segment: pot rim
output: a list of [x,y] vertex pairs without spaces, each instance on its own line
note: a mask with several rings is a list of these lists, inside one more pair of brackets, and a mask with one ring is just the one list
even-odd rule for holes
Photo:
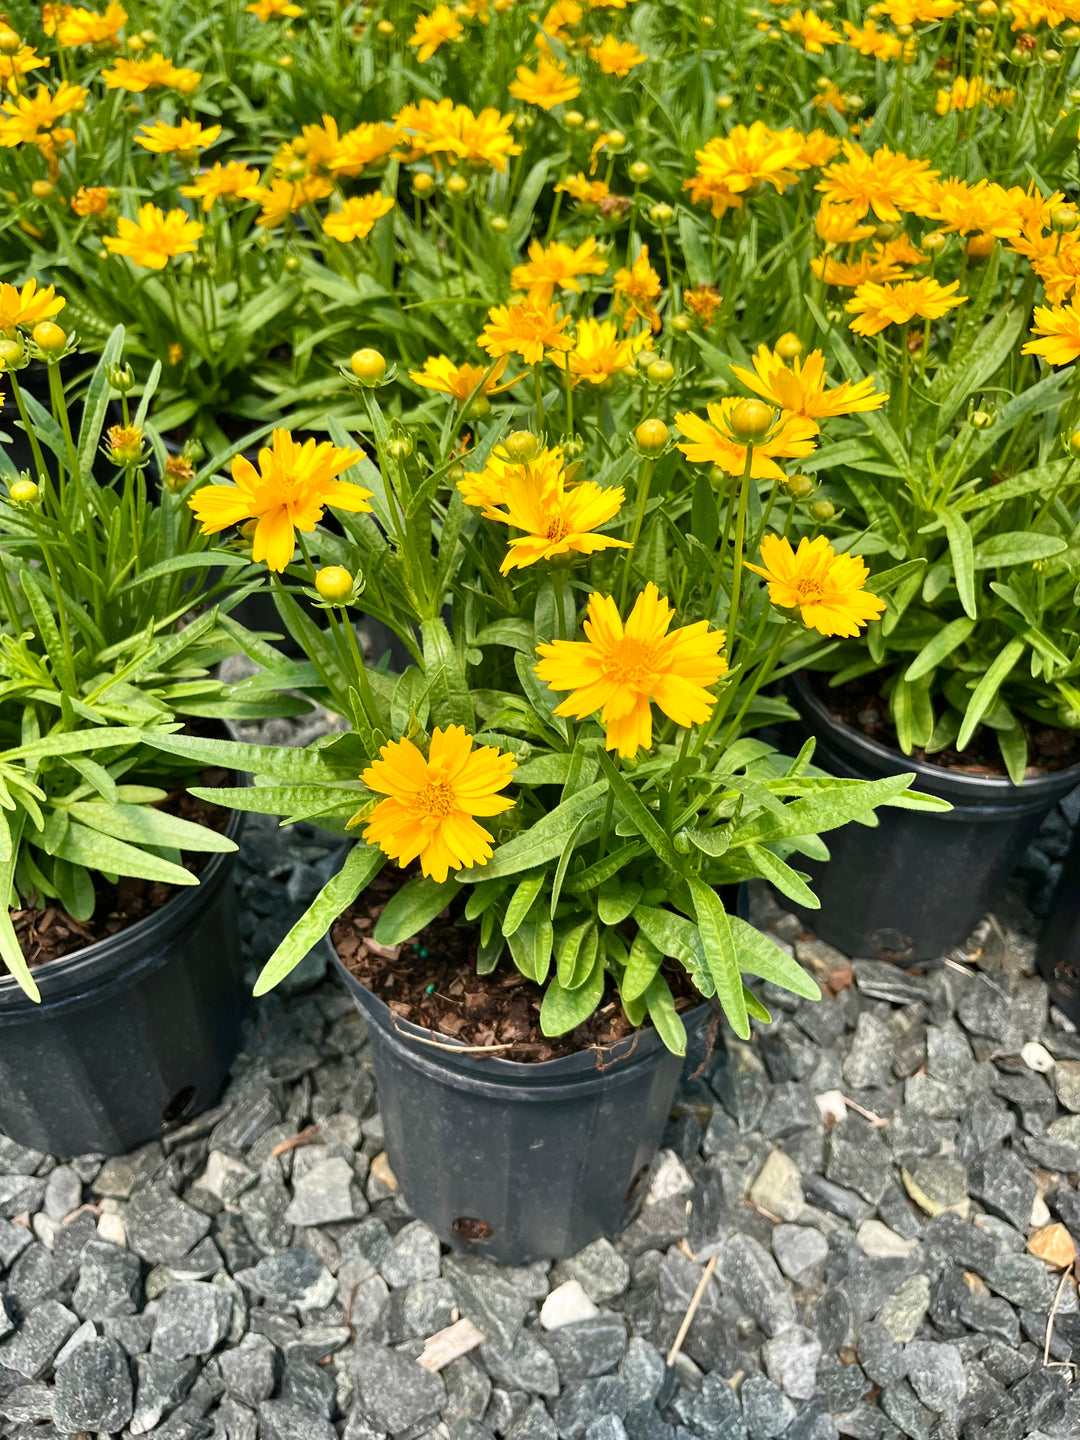
[[[13,976],[5,970],[0,976],[0,1023],[27,1009],[35,1015],[43,1014],[51,1002],[65,1001],[76,987],[94,985],[100,978],[98,971],[110,972],[151,954],[156,945],[179,931],[191,912],[216,891],[235,859],[236,852],[212,852],[195,885],[182,888],[155,911],[123,929],[63,956],[45,962],[32,971],[41,993],[41,1003],[32,1001]],[[244,827],[247,813],[234,810],[223,834],[235,842]]]
[[[654,1026],[638,1026],[632,1034],[605,1047],[587,1047],[547,1061],[528,1062],[507,1060],[495,1055],[478,1055],[459,1041],[396,1016],[386,1003],[349,971],[328,934],[322,940],[329,958],[367,1016],[381,1029],[399,1040],[412,1042],[418,1052],[453,1069],[482,1077],[497,1078],[510,1083],[543,1083],[555,1077],[579,1075],[594,1075],[614,1066],[652,1057],[658,1049],[665,1049]],[[703,997],[701,1003],[679,1013],[691,1036],[713,1009],[713,1000]]]
[[856,751],[892,766],[892,773],[914,772],[918,778],[975,800],[987,792],[995,798],[1034,792],[1066,793],[1080,783],[1080,762],[1036,777],[1025,777],[1018,786],[1007,776],[974,775],[917,759],[867,736],[835,716],[809,683],[807,671],[799,671],[792,678],[792,686],[802,707],[811,713],[807,718],[822,722],[826,728],[842,738],[844,743]]

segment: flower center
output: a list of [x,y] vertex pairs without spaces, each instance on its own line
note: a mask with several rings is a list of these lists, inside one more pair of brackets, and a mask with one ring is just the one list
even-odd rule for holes
[[414,804],[416,809],[421,812],[422,823],[436,824],[457,808],[456,798],[451,783],[444,777],[430,780],[417,794]]
[[557,543],[565,539],[569,532],[569,527],[566,522],[562,517],[555,517],[550,523],[546,533],[546,537],[549,541]]
[[607,658],[604,667],[605,678],[617,684],[641,686],[647,677],[656,671],[656,647],[631,638],[624,638]]
[[823,588],[820,581],[812,577],[802,577],[795,582],[795,587],[800,605],[819,602],[823,594]]

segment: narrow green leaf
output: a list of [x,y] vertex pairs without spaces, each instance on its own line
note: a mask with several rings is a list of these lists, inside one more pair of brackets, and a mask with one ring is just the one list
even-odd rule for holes
[[704,952],[716,989],[716,995],[734,1032],[745,1040],[750,1032],[738,961],[732,935],[729,916],[714,889],[697,877],[688,877],[687,881],[693,901]]
[[605,968],[598,959],[585,983],[573,990],[567,989],[555,978],[548,985],[541,1008],[540,1018],[541,1030],[546,1036],[553,1037],[564,1034],[583,1023],[599,1004],[604,992]]
[[962,606],[971,619],[977,619],[977,606],[975,585],[974,546],[971,531],[964,519],[952,510],[945,509],[940,514],[948,539],[953,568],[953,573]]
[[680,1057],[686,1055],[687,1037],[684,1023],[676,1010],[671,990],[664,976],[657,972],[644,995],[649,1016],[666,1048]]
[[975,623],[971,618],[961,617],[951,622],[933,636],[907,668],[904,677],[908,682],[912,682],[929,673],[965,642],[975,628]]
[[978,726],[994,702],[1001,685],[1026,649],[1024,640],[1014,639],[1007,643],[991,663],[973,691],[965,712],[956,744],[961,752],[969,742]]
[[820,909],[820,902],[802,877],[782,859],[763,846],[751,844],[744,848],[762,877],[766,879],[785,896],[805,908]]
[[450,903],[457,891],[453,879],[439,882],[430,877],[420,876],[409,881],[390,898],[374,928],[373,937],[378,944],[390,946],[401,943],[418,935]]

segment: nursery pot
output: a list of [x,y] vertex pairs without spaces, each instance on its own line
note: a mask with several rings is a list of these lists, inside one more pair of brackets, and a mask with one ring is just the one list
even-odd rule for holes
[[1037,953],[1037,968],[1047,983],[1052,999],[1073,1023],[1080,1028],[1080,828],[1076,828],[1062,869],[1040,937]]
[[834,775],[873,780],[900,773],[915,772],[914,788],[949,800],[951,811],[913,811],[882,807],[875,829],[853,822],[825,836],[832,857],[826,865],[797,857],[822,905],[819,911],[794,908],[821,938],[852,956],[891,959],[907,963],[937,958],[964,940],[997,897],[1050,809],[1080,782],[1080,764],[1014,784],[1005,777],[977,776],[918,761],[865,736],[835,718],[802,675],[793,682],[792,699],[817,742],[813,763]]
[[[41,992],[40,1004],[29,999],[9,975],[0,979],[0,1130],[21,1144],[63,1157],[91,1153],[118,1154],[161,1136],[168,1126],[188,1119],[216,1102],[240,1043],[245,999],[232,877],[234,853],[214,853],[201,873],[199,885],[184,888],[153,914],[114,935],[38,967],[34,973]],[[241,829],[243,815],[233,814],[225,833],[234,840]]]
[[[682,1058],[668,1052],[653,1029],[643,1029],[599,1053],[588,1050],[535,1065],[479,1056],[400,1018],[352,975],[327,940],[338,971],[368,1022],[388,1160],[411,1210],[449,1244],[512,1266],[569,1256],[600,1236],[614,1236],[629,1223],[640,1207],[682,1069]],[[705,1002],[682,1016],[691,1038],[704,1026],[712,1007]]]

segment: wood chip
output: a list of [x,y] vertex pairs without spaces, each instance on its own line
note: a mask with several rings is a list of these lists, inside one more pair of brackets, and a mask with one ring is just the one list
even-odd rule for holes
[[319,1128],[316,1124],[307,1127],[302,1131],[280,1142],[272,1148],[271,1155],[276,1157],[289,1152],[295,1149],[315,1142],[319,1140]]
[[470,1320],[463,1318],[429,1338],[417,1362],[420,1366],[433,1373],[437,1373],[453,1361],[470,1352],[484,1341],[484,1336]]

